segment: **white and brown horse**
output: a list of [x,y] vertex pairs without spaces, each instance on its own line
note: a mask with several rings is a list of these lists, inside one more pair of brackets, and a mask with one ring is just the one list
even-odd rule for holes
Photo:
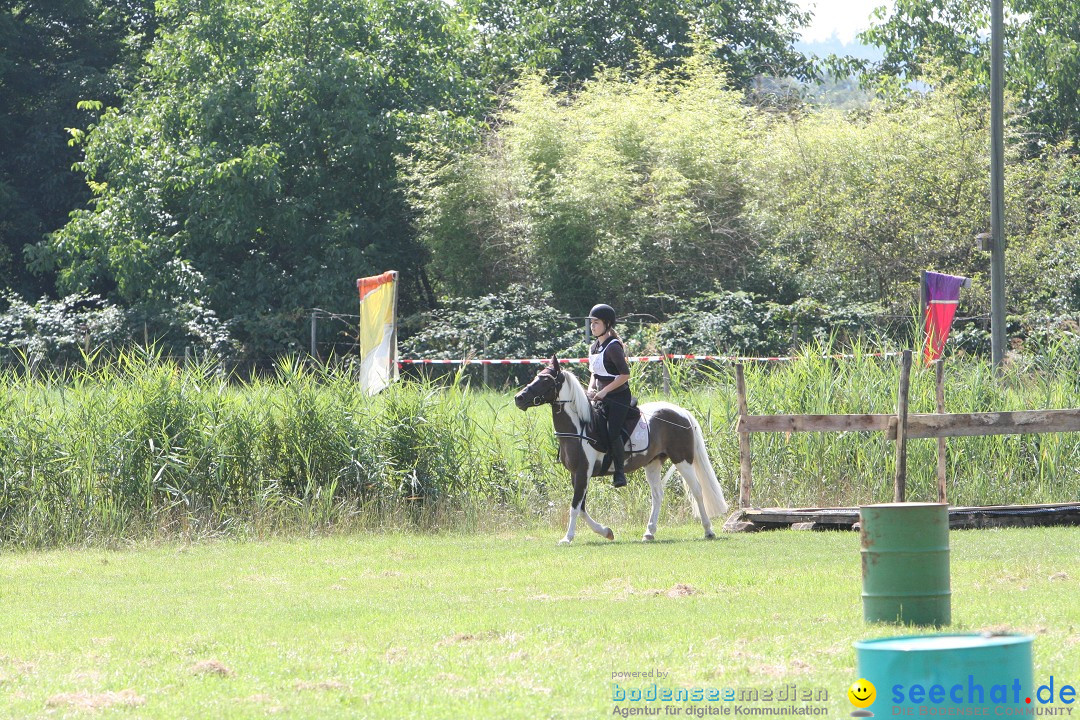
[[[667,402],[649,402],[639,407],[650,433],[645,450],[626,454],[625,469],[627,473],[643,467],[651,489],[652,513],[642,540],[654,540],[665,485],[661,471],[663,460],[670,459],[683,478],[694,515],[701,519],[706,539],[715,537],[710,519],[727,513],[728,506],[709,459],[701,427],[688,410]],[[582,517],[592,530],[609,539],[615,539],[612,530],[593,520],[586,511],[585,502],[590,477],[609,473],[603,469],[604,455],[587,441],[593,419],[591,404],[584,389],[573,373],[561,370],[557,358],[553,356],[551,366],[543,368],[528,385],[515,395],[515,405],[523,410],[543,404],[552,405],[553,423],[560,447],[559,458],[572,475],[573,495],[568,528],[561,544],[573,541],[578,516]]]

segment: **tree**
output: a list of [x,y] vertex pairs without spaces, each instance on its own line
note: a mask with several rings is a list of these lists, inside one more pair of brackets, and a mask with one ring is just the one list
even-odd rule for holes
[[[1030,144],[1033,152],[1064,139],[1080,140],[1080,4],[1067,0],[1005,0],[1005,85],[1017,98],[1026,124],[1037,133],[1037,142]],[[952,70],[955,76],[968,74],[985,88],[989,85],[990,46],[989,23],[989,0],[898,0],[891,15],[882,8],[877,11],[878,22],[860,36],[863,41],[884,48],[884,57],[874,70],[880,75],[905,79],[925,79],[929,68],[936,63]]]
[[[800,292],[833,304],[843,301],[871,301],[904,313],[917,298],[917,281],[921,269],[934,269],[979,279],[988,271],[985,256],[976,250],[974,236],[989,227],[988,171],[989,151],[988,113],[969,86],[949,84],[939,78],[933,91],[877,102],[868,111],[846,115],[826,109],[776,123],[753,160],[759,182],[753,194],[759,199],[751,223],[771,244],[763,253],[777,263],[777,273],[800,278]],[[1040,184],[1035,179],[1021,182],[1023,175],[1041,176],[1036,159],[1025,173],[1026,162],[1017,151],[1018,127],[1010,124],[1007,184],[1007,235],[1037,233],[1043,219],[1020,210],[1029,202],[1025,188]],[[979,282],[964,298],[979,305],[987,283]],[[1019,249],[1019,243],[1010,245],[1010,259]]]
[[759,262],[757,239],[743,224],[753,116],[714,61],[698,55],[673,70],[655,70],[631,80],[610,69],[577,92],[561,91],[540,76],[523,77],[485,142],[445,158],[423,151],[413,169],[412,199],[422,240],[431,251],[431,268],[442,292],[451,295],[473,295],[518,283],[549,290],[561,310],[579,316],[600,299],[639,312],[663,313],[667,297],[692,295],[720,284],[734,287],[753,286]]
[[756,75],[795,76],[807,80],[815,74],[811,63],[793,48],[800,28],[808,23],[811,15],[799,10],[798,3],[785,0],[593,0],[464,0],[461,7],[474,16],[494,68],[492,75],[510,77],[519,66],[540,71],[566,85],[574,86],[594,76],[603,67],[642,71],[641,57],[659,58],[667,67],[692,54],[696,33],[712,43],[714,56],[726,66],[731,82],[747,89]]
[[86,153],[81,166],[94,193],[91,207],[73,213],[72,220],[40,251],[39,263],[58,267],[61,289],[98,291],[145,313],[151,323],[179,306],[227,319],[248,353],[264,354],[302,345],[301,317],[305,308],[319,307],[338,312],[355,312],[355,277],[394,268],[403,272],[402,311],[418,307],[423,250],[412,238],[398,190],[396,157],[419,126],[478,115],[486,96],[466,65],[472,56],[468,28],[448,5],[438,0],[259,0],[247,4],[222,0],[166,0],[159,3],[161,29],[139,84],[84,132],[75,131]]
[[71,171],[71,165],[78,160],[78,152],[68,146],[67,128],[87,122],[86,112],[77,109],[77,101],[89,97],[113,101],[121,88],[127,86],[156,28],[152,0],[51,0],[47,2],[0,0],[0,211],[0,291],[7,287],[24,295],[37,296],[52,290],[53,277],[47,273],[34,278],[26,269],[23,249],[40,242],[45,234],[63,226],[71,209],[86,202],[89,192],[79,175]]

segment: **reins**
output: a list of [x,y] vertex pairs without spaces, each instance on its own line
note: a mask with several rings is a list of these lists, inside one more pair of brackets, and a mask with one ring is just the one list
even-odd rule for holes
[[[684,425],[658,417],[654,414],[649,416],[649,421],[656,420],[685,430],[692,429],[692,425]],[[618,405],[629,409],[633,407],[631,404],[623,403],[613,400],[608,401],[609,402],[614,405]],[[604,403],[604,400],[600,401]]]
[[[550,403],[553,407],[553,411],[557,413],[565,411],[565,404],[578,404],[573,400],[559,400],[558,396],[566,379],[562,373],[555,377],[551,377],[554,383],[555,396],[549,401],[544,399],[544,395],[537,395],[531,399],[531,406],[536,407],[540,405]],[[577,439],[590,442],[594,441],[585,432],[585,428],[590,426],[592,418],[586,418],[578,417],[582,425],[582,430],[576,433],[557,432],[553,434],[558,438]],[[659,417],[655,414],[648,416],[647,422],[658,421],[683,430],[692,430],[694,425],[679,423]],[[628,403],[624,403],[614,400],[605,400],[611,404],[629,409],[634,406]],[[588,399],[586,394],[587,401],[590,405],[593,401]]]
[[[554,432],[554,436],[558,438],[575,439],[591,443],[597,440],[586,434],[585,429],[591,426],[591,419],[578,418],[582,424],[582,428],[578,433]],[[646,416],[643,412],[642,416],[648,424],[654,420],[684,430],[693,430],[692,424],[681,424],[659,417],[655,414]],[[555,412],[562,412],[563,408],[559,406],[574,402],[570,400],[561,400],[555,399],[551,401]],[[631,409],[633,405],[609,399],[610,404],[617,405]],[[561,390],[561,382],[556,388]],[[590,404],[594,401],[589,400]]]

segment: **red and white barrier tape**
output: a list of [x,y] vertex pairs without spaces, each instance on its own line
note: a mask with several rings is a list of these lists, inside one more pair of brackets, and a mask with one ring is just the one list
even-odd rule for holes
[[[669,354],[665,355],[627,357],[627,362],[659,362],[665,360],[700,360],[722,362],[782,362],[795,360],[798,356],[755,357],[700,355],[694,354]],[[486,365],[537,365],[550,363],[550,359],[544,358],[509,359],[471,359],[467,360],[412,358],[398,359],[398,365],[442,364],[451,365],[469,364]],[[588,358],[560,358],[560,364],[588,364]],[[857,357],[886,357],[899,356],[900,352],[889,352],[885,353],[866,353]],[[832,359],[851,359],[858,356],[851,354],[835,354],[821,357]]]

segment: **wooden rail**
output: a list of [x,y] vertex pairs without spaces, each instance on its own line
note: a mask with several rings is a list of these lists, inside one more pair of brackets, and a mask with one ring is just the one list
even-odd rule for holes
[[[1009,434],[1029,434],[1053,432],[1080,432],[1080,409],[1062,409],[975,413],[933,413],[908,415],[906,438],[916,439]],[[752,415],[740,416],[736,431],[745,433],[834,432],[857,432],[884,431],[888,440],[896,440],[897,415],[889,414],[844,414],[838,415]]]
[[938,438],[937,474],[939,502],[947,502],[946,476],[946,438],[1011,434],[1030,434],[1056,432],[1080,432],[1080,409],[1037,410],[975,413],[944,413],[944,377],[942,360],[936,362],[936,413],[907,414],[911,351],[904,351],[902,361],[896,414],[779,415],[749,415],[747,409],[747,395],[742,365],[735,365],[739,415],[736,428],[739,435],[740,457],[740,508],[751,508],[752,468],[750,450],[750,433],[832,432],[884,432],[886,439],[896,442],[896,474],[894,480],[894,502],[903,502],[906,498],[906,442],[910,439]]
[[852,414],[850,415],[772,415],[758,416],[750,415],[740,416],[736,430],[743,433],[764,432],[818,432],[887,431],[894,435],[895,431],[896,416],[884,414]]

